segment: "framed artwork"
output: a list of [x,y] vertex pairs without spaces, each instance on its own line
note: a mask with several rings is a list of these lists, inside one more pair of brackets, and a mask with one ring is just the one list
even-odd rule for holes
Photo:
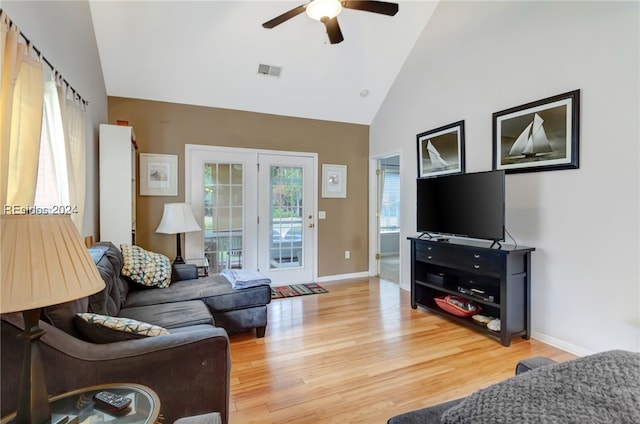
[[178,170],[177,159],[177,155],[159,154],[147,154],[141,153],[139,156],[139,166],[140,196],[177,196],[177,174]]
[[444,174],[465,173],[465,146],[464,121],[460,121],[418,134],[417,133],[418,169],[418,178],[429,177]]
[[340,165],[322,164],[322,198],[346,198],[347,192],[346,188],[347,186],[347,165]]
[[579,129],[580,91],[576,90],[497,112],[493,114],[493,170],[503,170],[507,173],[515,173],[564,169],[577,169],[579,165]]

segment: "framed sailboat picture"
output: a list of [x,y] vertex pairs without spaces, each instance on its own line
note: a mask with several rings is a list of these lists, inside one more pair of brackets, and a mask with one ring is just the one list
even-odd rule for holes
[[575,169],[579,167],[579,124],[580,90],[570,92],[526,104],[499,112],[493,113],[493,170],[503,169],[508,173],[514,173],[566,169]]
[[418,134],[417,133],[418,167],[418,178],[428,177],[445,174],[465,173],[465,152],[464,121],[460,121]]

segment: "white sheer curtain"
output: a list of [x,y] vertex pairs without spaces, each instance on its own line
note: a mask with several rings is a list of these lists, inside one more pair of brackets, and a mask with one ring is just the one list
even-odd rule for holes
[[[45,69],[46,79],[44,83],[44,104],[42,117],[41,148],[39,156],[37,187],[35,199],[35,206],[42,208],[49,208],[69,205],[69,190],[65,136],[59,99],[57,85],[50,70]],[[57,209],[56,213],[61,212]]]
[[36,199],[35,205],[44,208],[55,206],[64,206],[63,211],[71,214],[72,220],[81,232],[84,215],[85,191],[86,187],[85,180],[85,144],[86,140],[85,131],[85,118],[84,103],[62,79],[58,74],[53,75],[49,72],[44,72],[50,74],[45,81],[42,135],[41,139],[42,145],[40,155]]
[[[85,106],[84,102],[77,98],[71,89],[63,82],[59,85],[59,96],[61,101],[61,106],[63,125],[65,132],[68,176],[69,198],[69,205],[77,207],[77,213],[72,214],[72,218],[78,229],[81,231],[84,217],[85,203],[86,177],[86,157],[85,153],[86,137],[86,119]],[[62,97],[61,92],[65,94]]]
[[42,119],[43,92],[42,65],[33,53],[32,47],[19,42],[20,35],[17,27],[11,23],[4,11],[0,15],[0,49],[2,54],[0,58],[0,139],[1,143],[0,156],[0,201],[2,205],[23,207],[33,205],[36,188],[40,142],[40,131]]

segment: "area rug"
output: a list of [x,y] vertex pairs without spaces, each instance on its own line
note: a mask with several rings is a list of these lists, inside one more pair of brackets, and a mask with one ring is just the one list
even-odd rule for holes
[[329,292],[318,284],[314,283],[310,283],[306,284],[297,284],[281,286],[271,287],[271,299],[277,299],[282,298],[325,293]]

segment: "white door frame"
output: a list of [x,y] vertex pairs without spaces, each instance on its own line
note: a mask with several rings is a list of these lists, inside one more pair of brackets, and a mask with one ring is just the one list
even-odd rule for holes
[[[301,152],[228,147],[190,144],[185,144],[185,162],[183,176],[185,183],[185,202],[192,203],[195,198],[195,191],[200,187],[199,183],[193,181],[193,172],[198,171],[190,168],[195,164],[203,164],[201,158],[206,155],[218,155],[222,156],[234,154],[253,154],[257,157],[261,154],[265,154],[285,156],[304,156],[313,158],[313,209],[314,225],[312,271],[313,282],[317,280],[318,266],[317,254],[318,250],[317,224],[318,174],[318,153],[310,152]],[[204,247],[203,232],[185,233],[185,258],[197,258],[204,257]],[[257,184],[257,164],[250,164],[246,163],[247,168],[252,165],[254,169],[248,168],[247,184]],[[246,258],[246,264],[257,268],[257,256],[249,253]],[[254,199],[248,198],[244,199],[246,207],[251,207],[257,210],[257,194]],[[253,223],[245,222],[245,231],[252,231],[257,235],[257,222]],[[194,204],[194,213],[198,221],[203,222],[199,206]],[[251,175],[256,175],[253,181],[249,180]]]

